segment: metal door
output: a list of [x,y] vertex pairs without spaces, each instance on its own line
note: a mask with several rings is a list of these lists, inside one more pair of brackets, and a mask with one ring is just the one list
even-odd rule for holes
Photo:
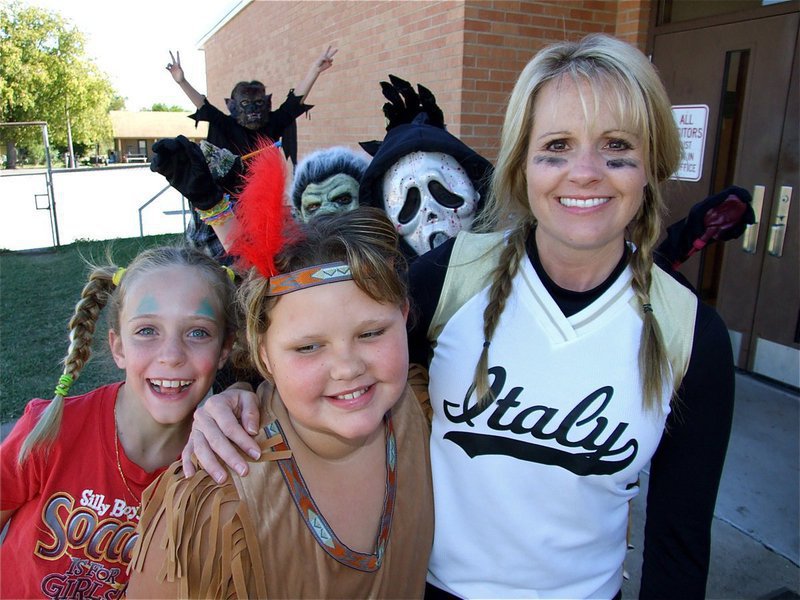
[[667,27],[654,36],[653,61],[660,71],[673,105],[708,106],[702,167],[697,181],[672,181],[665,187],[673,220],[684,215],[693,203],[733,183],[752,192],[758,221],[741,239],[716,246],[689,260],[682,270],[697,286],[705,300],[717,307],[730,331],[737,366],[798,387],[800,383],[800,207],[798,152],[798,34],[800,14],[795,10],[779,15],[680,31]]

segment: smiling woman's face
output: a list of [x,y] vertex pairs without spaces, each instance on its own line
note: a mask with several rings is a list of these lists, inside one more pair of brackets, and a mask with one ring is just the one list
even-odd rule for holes
[[607,98],[613,97],[583,81],[576,84],[569,76],[549,82],[542,87],[534,103],[534,118],[526,161],[527,184],[529,205],[537,221],[537,244],[541,255],[553,252],[561,256],[584,252],[609,252],[613,254],[622,251],[626,227],[636,215],[642,203],[646,178],[642,140],[639,135],[618,117],[618,111]]

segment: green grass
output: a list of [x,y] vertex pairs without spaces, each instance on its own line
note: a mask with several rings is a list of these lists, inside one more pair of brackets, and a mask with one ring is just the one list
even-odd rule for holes
[[[86,260],[105,264],[108,249],[115,264],[125,266],[141,250],[147,247],[177,242],[183,237],[179,234],[164,235],[104,241],[80,241],[76,243],[42,251],[0,252],[0,422],[4,423],[20,416],[30,398],[51,398],[62,369],[62,362],[69,345],[67,326],[88,274]],[[79,394],[122,378],[122,373],[115,365],[108,350],[106,321],[102,317],[95,334],[92,358],[72,388],[71,394]]]

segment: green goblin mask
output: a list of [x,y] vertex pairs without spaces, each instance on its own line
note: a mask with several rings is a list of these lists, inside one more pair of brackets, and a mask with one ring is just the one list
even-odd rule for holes
[[321,214],[327,214],[352,210],[358,206],[359,184],[352,176],[342,173],[337,173],[319,183],[309,183],[302,193],[300,199],[300,217],[302,221],[308,221],[311,217]]

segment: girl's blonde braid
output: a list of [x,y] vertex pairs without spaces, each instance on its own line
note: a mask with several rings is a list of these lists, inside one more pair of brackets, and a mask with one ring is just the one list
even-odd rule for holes
[[64,397],[68,393],[70,385],[77,379],[91,355],[91,344],[100,312],[107,303],[114,289],[112,279],[116,271],[116,267],[98,267],[93,270],[81,294],[81,299],[76,305],[74,314],[69,323],[68,328],[70,332],[70,345],[66,356],[63,361],[64,370],[52,400],[22,444],[18,457],[18,463],[22,464],[35,449],[43,447],[48,451],[59,432],[63,411]]

